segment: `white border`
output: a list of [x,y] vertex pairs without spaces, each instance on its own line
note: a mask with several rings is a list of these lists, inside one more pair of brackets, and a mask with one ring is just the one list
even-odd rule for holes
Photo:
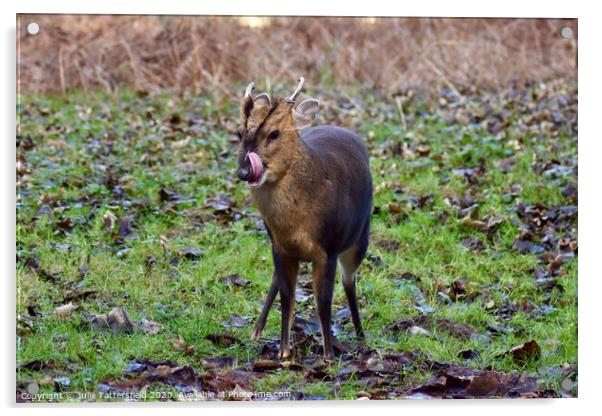
[[[380,403],[352,402],[273,404],[233,404],[156,407],[131,410],[163,415],[166,411],[217,412],[259,414],[277,412],[299,414],[342,407],[346,412],[356,408],[361,412],[417,412],[431,414],[489,415],[530,412],[589,414],[595,407],[600,387],[600,325],[598,305],[601,294],[598,245],[600,236],[600,165],[600,115],[602,94],[599,77],[601,73],[599,42],[602,37],[600,16],[589,2],[561,1],[531,2],[512,0],[489,2],[431,0],[397,3],[381,0],[372,0],[363,2],[311,0],[294,2],[270,0],[266,1],[236,0],[227,1],[157,0],[106,0],[98,3],[64,0],[43,1],[21,0],[18,2],[2,1],[3,41],[1,45],[3,62],[1,81],[5,95],[0,113],[6,134],[2,141],[3,152],[2,208],[6,226],[1,251],[6,269],[4,276],[5,312],[4,316],[5,340],[2,344],[3,354],[2,389],[5,406],[14,406],[14,325],[15,309],[14,256],[15,148],[14,144],[15,114],[15,13],[52,13],[159,14],[310,15],[381,16],[390,15],[413,16],[498,17],[567,17],[579,19],[579,181],[580,205],[579,312],[579,399],[565,400],[501,401],[467,401]],[[70,409],[56,405],[34,410],[48,414],[80,413],[83,409],[87,413],[126,412],[114,405]]]

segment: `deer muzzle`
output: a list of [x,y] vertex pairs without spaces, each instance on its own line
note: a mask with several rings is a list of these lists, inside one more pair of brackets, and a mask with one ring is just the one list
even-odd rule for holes
[[248,182],[250,187],[257,187],[261,184],[262,176],[264,173],[264,167],[260,157],[254,152],[248,152],[245,157],[245,164],[240,166],[237,171],[237,174],[240,179]]

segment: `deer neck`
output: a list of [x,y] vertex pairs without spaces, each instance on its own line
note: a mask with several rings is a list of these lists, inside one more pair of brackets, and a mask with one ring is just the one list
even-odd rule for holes
[[278,228],[287,227],[301,220],[300,215],[303,216],[303,207],[299,206],[299,201],[311,200],[312,188],[315,184],[318,173],[317,162],[307,145],[300,138],[296,145],[290,149],[289,154],[290,165],[285,173],[278,181],[271,183],[265,183],[262,187],[251,192],[257,206],[268,226]]

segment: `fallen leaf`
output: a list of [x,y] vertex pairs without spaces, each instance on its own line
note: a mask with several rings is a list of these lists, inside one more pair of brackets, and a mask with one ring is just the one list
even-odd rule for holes
[[219,369],[233,366],[235,363],[235,359],[231,357],[213,357],[201,359],[201,365],[206,369]]
[[379,239],[375,241],[375,242],[377,246],[384,249],[384,250],[394,252],[399,250],[401,246],[400,242],[396,240]]
[[436,318],[426,315],[422,315],[414,319],[409,319],[395,322],[387,326],[387,329],[394,332],[394,333],[400,330],[406,330],[413,335],[421,335],[432,336],[432,332],[424,328],[431,328],[434,330],[446,332],[460,339],[469,339],[478,332],[475,328],[467,324],[457,322],[444,318]]
[[459,353],[458,357],[468,360],[475,359],[480,359],[480,354],[476,351],[472,349],[467,349],[469,350],[464,350]]
[[544,253],[545,249],[542,245],[535,244],[527,240],[517,239],[514,243],[514,247],[519,253],[524,254],[528,254],[530,253],[535,254],[539,254]]
[[54,360],[42,360],[36,359],[34,360],[28,361],[17,366],[17,369],[25,369],[33,371],[39,371],[51,369],[56,368],[57,364]]
[[477,238],[473,236],[467,238],[462,240],[462,244],[472,252],[474,253],[478,253],[484,250],[485,247],[483,242]]
[[114,229],[117,219],[114,214],[110,211],[106,211],[103,215],[103,223],[105,231],[109,232],[110,233]]
[[80,266],[78,269],[78,275],[80,279],[84,279],[87,274],[89,270],[90,256],[90,254],[88,254],[85,259],[85,260]]
[[487,373],[473,377],[466,391],[468,395],[476,397],[480,397],[495,396],[498,391],[502,389],[502,386],[500,385],[500,381],[495,373],[491,372]]
[[123,216],[120,220],[118,235],[122,237],[127,237],[132,236],[134,233],[132,226],[133,220],[134,219],[130,216]]
[[228,285],[238,287],[243,287],[247,286],[251,284],[251,281],[241,278],[240,275],[236,274],[231,274],[233,275],[229,275],[222,279],[222,283]]
[[273,370],[280,368],[282,366],[282,362],[278,360],[262,359],[257,359],[252,362],[252,366],[254,370],[260,371]]
[[222,323],[223,326],[227,328],[242,328],[248,326],[251,321],[251,318],[247,316],[241,316],[234,313],[230,313],[229,318],[228,320]]
[[61,218],[56,221],[54,225],[64,231],[69,231],[73,228],[74,228],[75,224],[72,218],[67,217],[65,218]]
[[171,149],[174,150],[179,150],[184,148],[189,144],[191,140],[191,136],[187,136],[187,137],[181,140],[171,143]]
[[91,323],[92,327],[98,330],[109,329],[114,336],[122,332],[127,333],[133,333],[136,329],[136,327],[127,313],[123,308],[115,307],[107,314],[100,314],[92,317]]
[[229,347],[235,344],[242,344],[240,340],[233,336],[225,333],[219,334],[208,334],[205,338],[218,346],[223,347]]
[[510,355],[514,360],[518,362],[522,362],[526,360],[538,360],[541,356],[541,348],[535,340],[531,340],[527,342],[516,346],[511,349],[503,355]]
[[50,273],[42,269],[36,259],[32,257],[28,257],[24,264],[35,271],[42,279],[50,282],[56,284],[60,283],[60,278],[55,274]]
[[416,147],[416,153],[420,156],[425,157],[429,155],[432,147],[426,144],[421,144]]
[[159,200],[162,202],[186,202],[192,199],[191,198],[191,197],[174,192],[162,187],[159,191]]
[[[484,370],[475,370],[468,368],[463,368],[452,364],[448,364],[437,370],[429,381],[411,390],[410,395],[421,393],[429,397],[452,398],[459,398],[522,397],[549,397],[550,392],[538,389],[538,385],[535,378],[527,375],[515,373],[506,373]],[[559,394],[552,393],[556,398]]]
[[63,303],[67,303],[73,301],[80,301],[85,300],[96,295],[98,290],[92,289],[88,289],[82,290],[76,289],[71,291],[66,292],[63,298]]
[[390,203],[387,205],[389,213],[397,214],[402,212],[402,209],[400,205],[394,203]]
[[159,239],[164,255],[167,256],[167,254],[169,251],[170,247],[169,242],[166,236],[162,235],[159,235]]
[[177,335],[173,341],[172,342],[172,349],[175,351],[185,351],[187,347],[187,344],[181,335]]

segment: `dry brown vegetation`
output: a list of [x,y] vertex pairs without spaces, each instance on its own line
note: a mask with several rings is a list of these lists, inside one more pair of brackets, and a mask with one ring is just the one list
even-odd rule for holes
[[[227,92],[233,84],[254,79],[270,84],[294,79],[301,74],[315,81],[331,81],[341,85],[356,83],[390,93],[408,87],[428,90],[430,86],[474,83],[486,87],[499,88],[511,80],[544,80],[561,77],[576,80],[576,36],[569,41],[560,37],[560,30],[567,25],[577,34],[577,20],[525,19],[354,18],[315,18],[277,17],[260,19],[261,27],[252,27],[235,17],[51,15],[19,15],[18,20],[18,67],[21,90],[28,92],[59,92],[74,89],[113,89],[119,85],[146,91],[160,89]],[[37,21],[42,29],[37,36],[27,36],[25,26],[30,21]]]

